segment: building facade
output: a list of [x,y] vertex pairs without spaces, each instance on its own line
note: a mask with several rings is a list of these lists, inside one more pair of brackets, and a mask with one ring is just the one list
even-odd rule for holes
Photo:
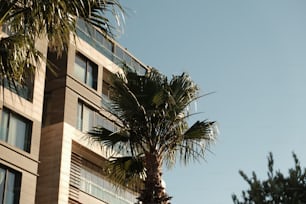
[[104,147],[90,143],[86,135],[87,131],[96,126],[102,126],[112,131],[118,128],[116,121],[107,111],[107,102],[109,98],[111,82],[109,77],[114,73],[122,71],[122,65],[140,74],[145,74],[148,68],[113,40],[101,32],[79,21],[77,29],[78,38],[71,37],[71,41],[66,51],[59,57],[54,53],[47,51],[47,45],[42,42],[39,44],[50,62],[54,65],[52,69],[45,69],[45,63],[41,64],[42,68],[36,74],[31,90],[26,89],[21,91],[5,83],[1,84],[0,113],[0,203],[43,204],[128,204],[135,203],[137,194],[134,189],[123,187],[114,187],[113,182],[107,178],[107,169],[105,164],[112,153]]
[[124,187],[116,188],[106,175],[108,171],[105,164],[111,152],[100,146],[90,143],[85,133],[96,126],[102,126],[112,131],[118,128],[114,118],[107,111],[107,102],[109,98],[111,82],[110,78],[113,73],[122,71],[121,64],[140,74],[145,74],[147,68],[113,40],[109,38],[102,33],[79,22],[78,27],[78,40],[72,40],[66,52],[59,59],[54,53],[48,52],[48,58],[58,70],[56,77],[49,69],[46,73],[42,132],[41,137],[39,175],[36,202],[45,204],[58,203],[64,204],[68,203],[115,204],[130,204],[135,203],[137,194],[134,190]]
[[[24,88],[18,84],[12,84],[5,80],[2,81],[0,87],[0,203],[10,204],[23,203],[28,204],[35,203],[36,187],[38,174],[40,143],[42,120],[43,102],[45,78],[45,63],[41,62],[40,67],[35,75]],[[43,41],[39,41],[37,45],[39,49],[43,54],[47,55],[47,44]]]

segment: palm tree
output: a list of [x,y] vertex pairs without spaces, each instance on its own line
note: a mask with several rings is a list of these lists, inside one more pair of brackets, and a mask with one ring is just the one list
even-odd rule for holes
[[[76,19],[80,18],[93,25],[102,29],[108,33],[112,33],[112,28],[111,23],[107,17],[107,11],[115,15],[119,15],[118,13],[123,12],[123,9],[117,0],[63,0],[59,1],[49,0],[0,0],[0,80],[5,79],[11,81],[23,82],[25,75],[32,75],[36,69],[39,62],[46,57],[36,48],[35,44],[38,39],[45,38],[48,40],[48,47],[59,54],[66,49],[69,42],[71,33],[75,34],[76,30]],[[1,31],[1,28],[7,28],[8,33]]]
[[119,74],[114,77],[109,112],[121,121],[117,123],[120,127],[117,132],[111,132],[103,127],[99,127],[89,132],[89,139],[102,145],[106,145],[119,153],[111,158],[111,162],[110,176],[118,182],[124,185],[137,178],[143,181],[140,194],[138,198],[139,203],[148,204],[165,204],[169,203],[171,198],[166,193],[162,183],[162,167],[164,162],[167,167],[172,167],[178,157],[185,165],[191,160],[196,160],[203,159],[206,151],[212,141],[213,142],[217,134],[215,122],[205,120],[196,122],[188,128],[187,118],[192,115],[187,111],[191,103],[199,98],[198,92],[198,88],[186,73],[173,77],[169,82],[165,76],[153,69],[144,76],[140,76],[135,73],[126,73],[125,76]]

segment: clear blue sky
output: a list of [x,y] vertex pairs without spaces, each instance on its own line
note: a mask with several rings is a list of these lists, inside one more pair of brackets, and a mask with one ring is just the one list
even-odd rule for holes
[[203,119],[218,120],[220,133],[216,144],[211,147],[212,154],[208,152],[206,161],[185,166],[178,164],[175,168],[164,173],[168,193],[173,196],[172,204],[203,204],[222,204],[233,203],[231,199],[232,192],[240,195],[242,189],[246,189],[247,185],[237,172],[240,168],[250,175],[253,170],[262,178],[266,177],[268,151],[272,151],[275,158],[275,167],[287,173],[287,169],[293,166],[292,151],[296,152],[303,166],[306,166],[306,8],[306,0],[153,0],[129,0],[124,2],[128,12],[124,32],[117,40],[140,60],[146,64],[157,68],[163,73],[169,76],[186,71],[200,87],[202,94],[213,91],[217,92],[202,99],[198,105],[198,111],[205,112],[193,119]]

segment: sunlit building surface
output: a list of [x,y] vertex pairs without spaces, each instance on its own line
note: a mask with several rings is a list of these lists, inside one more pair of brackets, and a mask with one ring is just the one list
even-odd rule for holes
[[113,181],[108,178],[106,165],[107,159],[111,152],[101,146],[91,143],[86,136],[87,131],[96,126],[102,126],[112,131],[118,130],[118,126],[110,114],[106,111],[110,93],[111,82],[110,78],[113,73],[120,71],[123,64],[130,69],[140,74],[145,74],[147,68],[139,61],[113,40],[96,30],[79,21],[77,29],[79,38],[72,40],[66,51],[59,57],[54,53],[47,51],[46,45],[42,45],[49,61],[54,67],[53,69],[45,69],[45,62],[36,74],[34,82],[26,86],[28,88],[11,86],[5,81],[1,83],[0,114],[0,203],[10,204],[21,203],[29,204],[34,203],[41,204],[58,203],[65,204],[70,203],[81,204],[131,204],[136,202],[137,190],[123,186],[118,188],[113,186]]
[[[38,167],[40,164],[39,158],[41,129],[42,125],[43,97],[44,93],[45,73],[45,63],[42,62],[38,72],[23,86],[16,82],[11,84],[5,79],[1,81],[0,88],[0,204],[10,204],[23,203],[28,204],[35,203],[36,185],[38,177]],[[47,45],[41,41],[37,45],[41,52],[47,54]]]

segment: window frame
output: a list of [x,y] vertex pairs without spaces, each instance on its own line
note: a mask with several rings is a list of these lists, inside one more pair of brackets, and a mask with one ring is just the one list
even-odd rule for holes
[[[116,123],[110,120],[106,117],[101,114],[95,109],[93,108],[89,105],[81,100],[78,100],[77,109],[77,115],[76,128],[81,131],[83,132],[87,132],[92,130],[95,127],[103,127],[108,130],[113,132],[117,131],[119,127],[118,126]],[[85,108],[91,112],[87,115],[91,115],[92,118],[88,118],[91,122],[87,124],[84,124],[84,108]],[[89,127],[90,123],[92,126],[93,127]],[[88,126],[88,130],[85,127]]]
[[24,78],[24,82],[22,83],[20,83],[16,81],[5,78],[1,81],[0,80],[0,85],[21,97],[31,102],[33,102],[34,91],[35,79],[35,75],[33,72],[33,76],[25,76]]
[[90,106],[83,102],[79,100],[77,106],[77,129],[83,132],[87,131],[86,132],[91,130],[94,126],[90,128],[88,128],[88,130],[85,128],[85,123],[84,112],[85,108],[89,113],[88,116],[92,115],[92,118],[90,118],[92,122],[87,124],[86,125],[87,126],[91,125],[90,124],[94,125],[94,119],[93,115],[95,111]]
[[[8,200],[7,199],[9,193],[13,194],[13,200],[8,204],[19,204],[20,200],[20,196],[21,186],[22,175],[21,173],[6,166],[2,164],[0,164],[0,203],[7,203]],[[5,173],[2,175],[3,177],[1,182],[1,171]],[[12,180],[10,180],[12,175],[13,175],[13,183],[10,182],[12,182]],[[12,184],[13,184],[13,187],[13,188],[9,185]],[[12,191],[10,191],[10,188],[12,188]]]
[[112,95],[112,87],[113,89],[112,82],[112,77],[113,73],[108,70],[109,69],[103,68],[103,72],[102,87],[102,107],[106,110],[110,110],[110,106]]
[[111,83],[110,85],[107,81],[103,80],[102,89],[102,95],[105,97],[107,97],[107,99],[111,99],[111,87],[112,89]]
[[[0,134],[0,140],[1,140],[17,148],[27,152],[30,153],[31,148],[32,134],[32,129],[33,123],[32,121],[17,113],[5,107],[4,106],[1,113],[0,124],[0,129],[1,127]],[[15,125],[22,124],[24,124],[24,134],[20,136],[23,136],[23,140],[22,144],[18,144],[18,140],[17,140],[20,135],[18,132],[11,132],[15,129],[10,125],[15,121],[12,120],[16,120]],[[5,113],[7,118],[5,120]]]
[[[74,66],[74,75],[78,80],[95,90],[97,90],[98,84],[98,65],[81,53],[77,51],[75,55]],[[82,76],[78,73],[77,66],[79,66],[78,69],[82,69],[83,72],[84,69],[84,73],[82,72]],[[84,67],[78,63],[77,64],[77,60],[85,64],[85,67]],[[93,81],[90,81],[90,75],[92,79],[91,80]]]

